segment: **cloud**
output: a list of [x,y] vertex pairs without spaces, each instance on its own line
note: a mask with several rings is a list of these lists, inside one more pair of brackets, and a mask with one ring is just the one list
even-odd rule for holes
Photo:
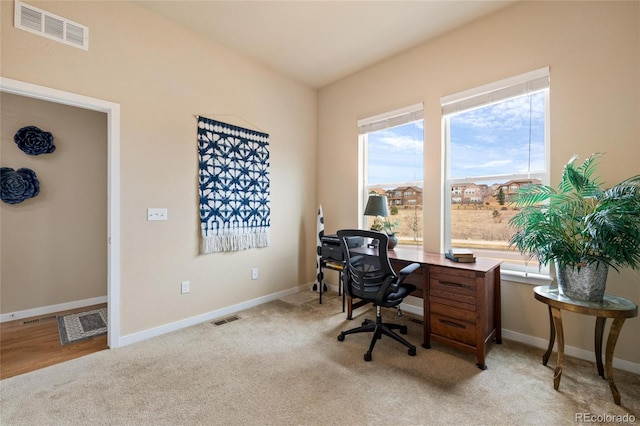
[[423,140],[422,119],[419,126],[416,122],[368,134],[368,184],[376,184],[423,180],[423,157],[424,147]]
[[540,92],[529,96],[523,96],[453,115],[450,119],[450,161],[451,176],[455,178],[475,177],[521,173],[544,170],[545,135],[544,128],[545,124],[544,117],[545,108],[544,93]]
[[[454,178],[493,176],[525,173],[529,171],[543,171],[545,166],[545,130],[545,94],[541,92],[528,96],[523,96],[450,116],[450,174]],[[409,124],[370,133],[368,137],[369,148],[368,155],[368,184],[403,182],[423,179],[424,127],[423,119]]]
[[505,159],[503,160],[495,160],[477,164],[462,164],[460,167],[463,169],[490,169],[504,167],[513,162],[509,159]]
[[527,96],[523,96],[515,98],[456,114],[451,117],[451,123],[460,126],[476,129],[499,129],[506,131],[526,127],[528,127],[530,121],[538,121],[544,118],[545,108],[543,91]]
[[386,148],[392,150],[405,151],[408,149],[412,149],[420,151],[418,152],[423,152],[423,141],[411,136],[396,136],[390,135],[381,138],[377,141],[379,142],[381,150]]

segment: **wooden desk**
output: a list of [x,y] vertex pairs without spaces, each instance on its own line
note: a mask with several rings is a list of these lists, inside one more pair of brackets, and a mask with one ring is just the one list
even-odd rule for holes
[[[607,379],[612,393],[615,404],[620,405],[620,394],[614,382],[613,376],[612,363],[615,346],[622,327],[626,319],[638,316],[638,307],[628,299],[605,294],[603,302],[588,302],[576,301],[559,294],[558,289],[547,286],[539,286],[534,288],[534,295],[536,299],[548,305],[550,324],[550,339],[548,348],[543,357],[543,365],[547,364],[551,354],[556,336],[558,343],[558,359],[554,374],[554,389],[558,391],[562,373],[562,366],[564,359],[564,339],[561,310],[565,310],[596,317],[594,341],[597,369],[600,376]],[[603,372],[602,357],[602,345],[605,323],[607,318],[614,318],[608,335],[605,356],[605,368]]]
[[[475,263],[457,263],[445,258],[443,254],[426,253],[419,248],[396,247],[388,252],[393,269],[397,271],[411,263],[418,263],[422,266],[406,278],[405,282],[413,284],[418,288],[412,295],[423,299],[423,348],[430,348],[432,340],[447,344],[462,350],[476,354],[478,369],[486,369],[485,358],[487,342],[494,338],[496,343],[501,343],[500,265],[500,261],[478,258]],[[347,318],[352,319],[352,310],[364,304],[360,302],[355,303],[348,297],[347,308]],[[352,251],[364,254],[373,254],[372,249],[361,248]]]

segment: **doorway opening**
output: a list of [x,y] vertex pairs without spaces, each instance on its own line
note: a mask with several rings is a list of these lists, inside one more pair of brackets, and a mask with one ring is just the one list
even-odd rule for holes
[[120,108],[119,104],[103,100],[11,79],[0,77],[0,92],[18,95],[105,113],[107,117],[107,242],[107,283],[108,331],[107,344],[109,348],[115,348],[120,346],[120,313],[119,304],[120,282],[120,159],[119,151],[120,139]]

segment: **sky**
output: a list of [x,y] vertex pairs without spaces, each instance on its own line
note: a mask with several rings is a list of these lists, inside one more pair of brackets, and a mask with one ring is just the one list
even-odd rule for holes
[[368,138],[368,184],[380,184],[423,180],[423,133],[423,121],[421,120],[400,126],[375,132],[369,133]]
[[[544,130],[545,92],[539,92],[528,96],[523,96],[498,103],[452,115],[450,119],[450,140],[451,178],[476,178],[482,176],[490,176],[540,171],[544,171]],[[419,121],[393,128],[371,133],[368,137],[369,150],[368,184],[391,184],[398,182],[421,180],[423,175],[423,122]]]
[[[453,115],[450,120],[451,136],[450,146],[451,170],[451,177],[456,178],[523,173],[530,171],[544,171],[544,91],[530,96],[524,96],[499,103]],[[529,163],[529,153],[532,159]]]

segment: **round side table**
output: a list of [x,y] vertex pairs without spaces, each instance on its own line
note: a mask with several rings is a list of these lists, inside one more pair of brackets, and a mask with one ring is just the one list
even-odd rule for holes
[[[596,317],[596,321],[594,339],[596,362],[599,375],[608,381],[615,403],[620,406],[620,394],[614,382],[613,376],[612,363],[615,346],[622,327],[626,319],[636,317],[638,313],[638,308],[636,304],[625,298],[605,294],[603,302],[590,302],[576,301],[558,293],[558,289],[547,286],[539,286],[534,288],[534,295],[536,299],[548,305],[550,324],[550,337],[548,349],[543,356],[543,365],[546,365],[550,357],[557,334],[558,350],[558,359],[554,374],[554,389],[558,390],[562,373],[562,366],[564,359],[564,339],[561,310],[564,310]],[[607,318],[613,318],[606,344],[604,371],[602,363],[602,345],[605,323]]]

